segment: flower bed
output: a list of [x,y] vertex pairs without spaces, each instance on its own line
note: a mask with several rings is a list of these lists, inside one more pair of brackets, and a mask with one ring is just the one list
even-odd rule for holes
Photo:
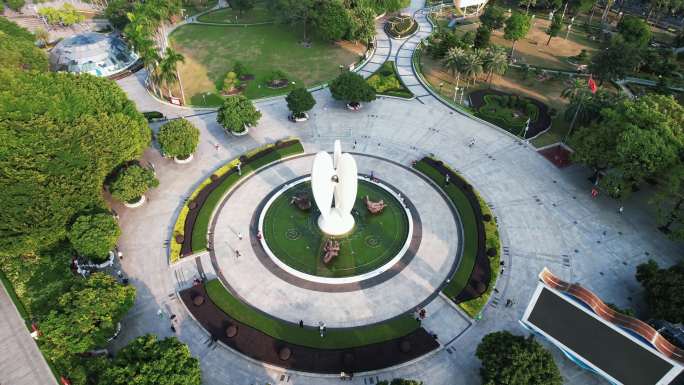
[[[218,169],[198,186],[187,200],[178,216],[170,241],[170,258],[171,264],[184,257],[207,249],[207,235],[210,219],[223,196],[242,178],[262,167],[283,158],[303,152],[303,148],[299,140],[295,138],[289,138],[275,143],[256,148],[229,162]],[[241,176],[237,171],[237,164],[241,164]],[[182,243],[178,242],[178,235],[182,236]]]
[[[427,157],[415,163],[414,167],[441,187],[458,211],[463,228],[463,252],[459,266],[442,291],[448,297],[457,304],[472,317],[477,317],[485,306],[496,282],[500,258],[500,244],[496,222],[488,206],[462,177],[440,161]],[[445,176],[448,172],[450,179],[449,184],[445,185]],[[488,253],[493,255],[488,257]]]
[[374,73],[365,81],[374,88],[377,94],[409,99],[413,97],[413,93],[404,85],[397,73],[395,63],[392,61],[387,61]]
[[398,39],[407,37],[411,35],[417,31],[418,27],[418,23],[410,16],[394,16],[389,19],[385,24],[384,28],[386,33],[393,38]]

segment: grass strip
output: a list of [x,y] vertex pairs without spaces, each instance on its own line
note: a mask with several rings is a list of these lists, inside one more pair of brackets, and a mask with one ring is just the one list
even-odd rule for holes
[[219,280],[212,280],[207,282],[205,286],[207,294],[214,304],[231,317],[240,322],[263,332],[274,338],[297,345],[323,349],[345,349],[377,343],[402,337],[414,331],[419,328],[419,324],[410,314],[401,316],[378,324],[342,329],[328,329],[324,339],[320,337],[318,327],[312,327],[308,326],[301,328],[297,325],[278,320],[255,309],[236,298],[227,290]]

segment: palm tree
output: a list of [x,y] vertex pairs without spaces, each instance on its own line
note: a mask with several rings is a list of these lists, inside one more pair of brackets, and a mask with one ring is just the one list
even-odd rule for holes
[[185,97],[177,66],[179,62],[184,62],[184,58],[183,55],[175,51],[171,48],[167,47],[164,57],[161,59],[159,67],[160,80],[164,82],[169,93],[169,96],[172,97],[171,88],[178,81],[181,94],[181,99],[185,105]]
[[474,83],[474,81],[477,76],[483,72],[483,57],[482,50],[477,49],[467,53],[463,56],[462,67],[462,71],[464,75],[468,80],[472,79]]
[[586,88],[585,83],[575,76],[566,86],[561,92],[561,97],[565,98],[572,99],[578,94],[578,92]]
[[456,89],[458,86],[464,55],[467,53],[462,48],[456,47],[451,47],[447,52],[443,61],[443,65],[446,69],[451,71],[452,75],[456,77]]
[[505,50],[499,47],[494,46],[487,49],[484,59],[483,67],[486,72],[488,72],[488,81],[490,89],[491,87],[491,82],[494,74],[503,75],[507,71],[508,67],[508,59],[507,54]]

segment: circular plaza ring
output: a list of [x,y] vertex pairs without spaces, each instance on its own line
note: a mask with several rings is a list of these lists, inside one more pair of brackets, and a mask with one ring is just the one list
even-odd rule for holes
[[[285,184],[270,196],[261,209],[258,220],[258,231],[263,235],[258,241],[269,259],[279,268],[291,275],[303,280],[317,283],[334,285],[355,283],[374,278],[388,271],[400,261],[409,250],[413,235],[414,220],[410,209],[402,195],[385,184],[367,177],[359,176],[360,189],[353,212],[356,222],[355,230],[347,236],[339,238],[325,236],[317,226],[318,211],[314,205],[306,209],[297,209],[293,197],[306,195],[310,188],[311,176],[304,176]],[[364,206],[365,195],[370,195],[371,199],[381,198],[386,205],[384,211],[378,215],[369,213]],[[325,244],[329,238],[341,246],[336,260],[325,262],[323,256],[325,252]],[[291,252],[286,252],[287,245],[292,245]]]

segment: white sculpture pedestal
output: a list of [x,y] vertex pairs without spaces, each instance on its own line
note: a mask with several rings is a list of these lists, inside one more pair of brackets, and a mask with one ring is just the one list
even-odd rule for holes
[[349,212],[345,215],[340,215],[336,212],[332,212],[330,216],[324,217],[323,215],[319,216],[317,223],[321,231],[329,235],[339,236],[350,233],[354,228],[355,224],[355,220]]

